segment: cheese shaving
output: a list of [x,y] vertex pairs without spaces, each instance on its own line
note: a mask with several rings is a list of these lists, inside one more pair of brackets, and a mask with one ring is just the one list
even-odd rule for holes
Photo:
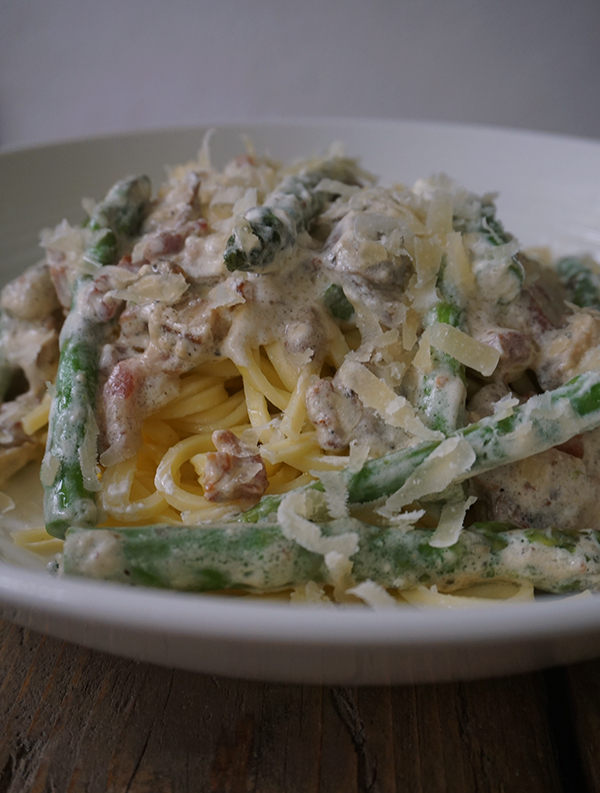
[[441,189],[437,189],[432,196],[427,210],[426,225],[429,232],[440,237],[444,236],[452,231],[452,220],[453,214],[452,197],[448,191]]
[[24,416],[21,421],[24,432],[29,435],[33,435],[38,430],[45,426],[48,422],[49,414],[52,398],[50,393],[46,393],[43,398],[40,404],[35,407]]
[[349,453],[348,469],[350,473],[355,473],[361,469],[369,457],[369,446],[354,439],[350,442]]
[[442,257],[442,249],[434,240],[416,237],[414,241],[415,255],[415,265],[417,278],[411,284],[409,292],[413,308],[422,313],[428,310],[439,300],[436,288],[437,275],[440,268]]
[[431,347],[430,335],[431,333],[431,328],[427,326],[421,337],[418,350],[413,359],[412,363],[415,368],[422,373],[426,374],[432,372]]
[[385,518],[397,529],[401,531],[409,531],[415,528],[416,524],[425,514],[425,510],[423,509],[414,510],[409,512],[399,512],[391,514],[387,511],[385,506],[375,509],[375,512]]
[[361,344],[359,348],[355,351],[348,351],[346,359],[365,363],[370,361],[376,354],[381,355],[385,355],[387,349],[397,344],[399,340],[399,331],[395,328],[378,335]]
[[319,478],[324,488],[324,495],[327,503],[327,507],[329,514],[332,518],[342,518],[348,516],[348,490],[343,476],[340,471],[321,471],[319,472],[310,472],[315,478]]
[[377,338],[381,335],[381,325],[375,312],[367,307],[362,302],[356,301],[352,304],[354,305],[356,323],[361,335],[362,343],[370,342]]
[[251,227],[249,221],[237,215],[234,224],[234,232],[242,247],[245,253],[249,253],[260,246],[260,240],[253,232]]
[[420,321],[419,313],[412,309],[407,309],[405,319],[402,329],[402,340],[404,349],[408,351],[412,350],[418,340],[418,332]]
[[391,426],[401,428],[413,435],[425,440],[433,440],[443,438],[442,433],[428,429],[417,415],[413,406],[405,397],[397,395],[386,383],[374,374],[366,366],[354,361],[346,360],[339,369],[337,375],[340,382],[357,394],[365,406],[374,409],[386,423]]
[[461,363],[479,372],[485,376],[490,376],[495,370],[500,358],[500,352],[492,346],[482,343],[457,328],[444,323],[436,322],[430,328],[430,344],[437,349],[453,357]]
[[397,605],[396,600],[380,585],[368,579],[356,586],[347,590],[347,594],[351,594],[360,599],[365,603],[372,608],[392,607]]
[[333,605],[331,600],[327,596],[322,586],[313,581],[310,581],[305,584],[294,589],[290,595],[289,602],[292,603],[302,604],[309,603],[315,605]]
[[404,506],[413,502],[426,495],[441,492],[464,473],[470,469],[476,458],[474,451],[467,441],[459,437],[452,437],[442,442],[438,448],[434,450],[406,481],[402,487],[388,498],[384,506],[379,513],[383,515],[392,515]]
[[60,462],[58,458],[47,451],[42,461],[40,472],[40,482],[46,487],[50,487],[54,482],[58,471],[60,467]]
[[493,414],[498,420],[502,420],[513,415],[515,407],[519,405],[519,399],[510,395],[506,395],[493,404]]
[[184,276],[180,273],[162,274],[148,274],[142,277],[128,288],[129,295],[126,299],[130,300],[132,303],[156,301],[169,305],[178,302],[187,290],[189,286]]
[[477,290],[477,283],[471,266],[469,257],[463,243],[462,237],[459,232],[452,232],[447,235],[446,242],[446,266],[444,272],[444,279],[452,288],[453,292],[462,295],[463,302],[474,296]]
[[228,279],[216,285],[208,294],[208,300],[216,307],[225,306],[231,306],[244,303],[245,299],[240,289],[236,288],[243,282],[239,279]]
[[352,571],[353,563],[346,555],[336,550],[332,550],[325,554],[324,559],[331,583],[334,587],[334,599],[339,602],[343,602],[348,599],[346,595],[348,589],[353,583],[351,575]]
[[277,519],[281,527],[282,533],[286,538],[295,542],[310,552],[325,555],[333,551],[348,559],[358,551],[358,534],[354,532],[348,532],[341,534],[327,537],[323,536],[320,526],[300,514],[306,510],[305,492],[292,492],[285,495],[278,508]]
[[443,506],[437,528],[429,542],[430,546],[438,548],[450,547],[457,542],[464,525],[464,519],[467,511],[477,499],[471,495],[465,501],[459,502],[448,502]]
[[348,199],[360,189],[358,186],[352,185],[348,185],[339,181],[327,178],[325,178],[320,181],[315,189],[318,192],[322,192],[339,195],[343,199]]

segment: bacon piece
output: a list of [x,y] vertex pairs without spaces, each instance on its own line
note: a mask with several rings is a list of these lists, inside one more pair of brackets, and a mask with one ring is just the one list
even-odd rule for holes
[[533,365],[537,351],[537,346],[531,334],[521,331],[508,328],[492,328],[478,335],[478,340],[497,349],[500,353],[499,363],[494,373],[495,379],[501,379],[506,383],[513,382],[529,368]]
[[583,459],[585,451],[584,444],[584,440],[582,435],[577,435],[556,447],[556,449],[579,459]]
[[160,361],[149,362],[141,357],[122,360],[115,365],[103,388],[100,407],[101,445],[104,449],[100,459],[102,464],[106,466],[114,464],[135,454],[140,444],[141,428],[144,419],[175,396],[179,388],[178,380],[170,373],[160,370]]
[[217,451],[208,454],[204,474],[204,497],[211,502],[225,502],[238,500],[255,501],[262,496],[268,485],[268,479],[264,462],[261,456],[249,449],[229,430],[216,430],[211,437]]
[[337,392],[331,380],[319,379],[315,378],[306,391],[306,404],[308,416],[317,431],[317,437],[320,447],[325,450],[341,450],[348,446],[351,431],[358,420],[358,415],[354,420],[352,427],[347,427],[341,418],[342,408],[341,403],[343,399]]

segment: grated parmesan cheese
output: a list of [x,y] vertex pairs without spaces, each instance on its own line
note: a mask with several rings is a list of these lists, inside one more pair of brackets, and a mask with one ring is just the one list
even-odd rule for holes
[[489,376],[494,372],[500,358],[500,352],[495,348],[479,341],[455,327],[444,323],[436,322],[431,325],[429,339],[431,346],[453,357],[464,365],[477,371],[485,376]]
[[367,307],[361,301],[355,301],[353,304],[355,311],[355,317],[357,326],[361,335],[362,343],[368,342],[372,342],[382,334],[381,326],[376,313]]
[[462,236],[458,231],[447,234],[446,243],[446,266],[444,272],[444,279],[450,286],[455,294],[461,295],[461,303],[465,303],[469,299],[475,296],[477,289],[477,283],[470,262],[469,256],[464,246]]
[[327,503],[327,507],[329,514],[332,518],[345,518],[348,514],[348,490],[343,476],[340,471],[324,471],[314,472],[310,471],[311,475],[319,478],[324,488],[324,495]]
[[440,238],[452,232],[453,207],[452,202],[452,198],[449,192],[443,189],[438,189],[433,192],[427,211],[426,222],[427,229],[430,233],[436,235]]
[[397,529],[403,531],[409,531],[415,528],[418,521],[424,516],[426,512],[424,509],[420,509],[407,512],[399,512],[391,514],[387,511],[385,505],[382,507],[376,508],[375,512],[385,518]]
[[309,603],[314,605],[329,606],[333,605],[331,600],[327,596],[322,586],[313,581],[310,581],[305,584],[296,588],[291,592],[289,600],[292,603],[302,604]]
[[402,326],[402,340],[403,346],[406,351],[409,351],[413,349],[418,340],[418,331],[420,323],[420,318],[418,313],[412,309],[408,309],[406,312],[404,324]]
[[322,192],[339,195],[342,199],[346,200],[361,189],[356,185],[350,185],[328,178],[323,178],[318,184],[315,189],[318,192]]
[[413,406],[405,397],[397,395],[386,383],[362,364],[347,359],[339,369],[336,376],[342,384],[356,393],[366,407],[374,409],[386,423],[393,427],[401,428],[411,434],[424,440],[442,439],[443,434],[426,427],[418,416]]
[[498,420],[502,420],[513,415],[515,407],[519,405],[519,399],[508,394],[493,404],[493,414]]
[[51,487],[55,480],[58,471],[60,467],[60,462],[58,458],[47,451],[42,461],[40,472],[40,479],[42,484],[47,487]]
[[343,602],[347,599],[346,594],[348,589],[353,583],[351,575],[353,564],[351,560],[345,555],[333,549],[324,555],[325,564],[329,574],[330,580],[334,588],[334,599],[339,602]]
[[133,304],[140,304],[158,302],[168,305],[178,302],[188,289],[189,285],[183,275],[179,273],[160,273],[146,272],[150,268],[143,267],[140,271],[141,277],[124,289],[112,290],[106,294],[111,297],[128,301]]
[[239,241],[245,253],[249,253],[260,246],[260,240],[253,232],[249,221],[239,215],[237,215],[234,224],[234,233]]
[[245,299],[241,290],[237,288],[243,281],[239,279],[228,278],[227,280],[219,282],[208,294],[208,300],[216,307],[230,307],[235,305],[244,303]]
[[475,453],[467,441],[459,437],[452,437],[442,442],[438,448],[434,450],[406,481],[402,487],[388,498],[379,514],[388,516],[394,514],[404,506],[413,502],[426,495],[442,492],[459,477],[470,469],[475,459]]
[[467,511],[477,500],[474,496],[470,496],[465,501],[457,502],[448,502],[443,506],[437,528],[429,542],[430,546],[438,548],[450,547],[457,542],[464,525],[464,519]]
[[396,606],[397,602],[383,587],[369,579],[347,590],[347,594],[351,594],[360,599],[365,603],[372,608],[391,607]]
[[333,551],[348,559],[358,551],[358,534],[354,532],[348,532],[334,536],[325,537],[318,525],[305,517],[302,513],[307,511],[307,496],[313,495],[306,492],[290,492],[284,496],[278,508],[277,518],[284,536],[307,550],[324,556]]
[[421,337],[418,350],[412,361],[413,366],[422,373],[426,374],[432,372],[431,347],[431,343],[430,339],[431,331],[431,326],[426,328]]
[[350,473],[355,473],[361,469],[369,457],[370,449],[369,445],[365,443],[361,443],[357,440],[353,439],[350,443],[349,452],[348,469]]

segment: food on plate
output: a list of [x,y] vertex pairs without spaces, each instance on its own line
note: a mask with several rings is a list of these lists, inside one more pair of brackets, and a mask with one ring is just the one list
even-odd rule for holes
[[46,532],[24,532],[15,539],[24,546],[51,536],[65,541],[54,567],[63,574],[195,591],[291,592],[294,600],[362,600],[373,605],[393,603],[402,591],[412,603],[420,589],[447,594],[486,582],[513,584],[513,592],[600,590],[600,526],[596,507],[600,478],[600,270],[588,256],[551,261],[546,252],[525,254],[497,218],[493,194],[478,196],[441,174],[412,185],[380,185],[355,162],[332,148],[327,156],[285,167],[249,149],[220,170],[212,167],[206,143],[196,161],[173,169],[154,198],[147,176],[128,177],[114,185],[100,203],[84,200],[87,220],[78,227],[66,221],[41,235],[46,259],[3,288],[0,333],[0,381],[5,397],[0,413],[0,477],[40,458]]

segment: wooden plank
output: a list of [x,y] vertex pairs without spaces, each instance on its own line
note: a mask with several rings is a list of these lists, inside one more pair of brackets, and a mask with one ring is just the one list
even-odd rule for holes
[[256,713],[255,726],[257,733],[254,762],[255,768],[250,789],[268,793],[279,793],[290,790],[296,793],[313,793],[318,789],[321,764],[322,701],[323,689],[314,686],[263,685],[260,711]]
[[426,793],[444,791],[448,793],[479,790],[518,793],[558,793],[562,788],[556,765],[550,732],[547,723],[543,679],[537,674],[467,683],[394,688],[392,693],[393,705],[397,789]]
[[573,727],[574,739],[565,747],[572,754],[577,751],[582,767],[582,773],[589,791],[600,791],[600,659],[567,667],[565,673],[568,701],[561,714],[561,724],[558,731],[557,742],[564,737],[565,743],[569,740],[569,721]]
[[561,790],[548,722],[543,674],[464,684],[368,688],[328,688],[276,685],[222,679],[133,662],[73,646],[0,622],[0,793],[87,792],[184,793],[415,793],[495,791],[554,793]]

